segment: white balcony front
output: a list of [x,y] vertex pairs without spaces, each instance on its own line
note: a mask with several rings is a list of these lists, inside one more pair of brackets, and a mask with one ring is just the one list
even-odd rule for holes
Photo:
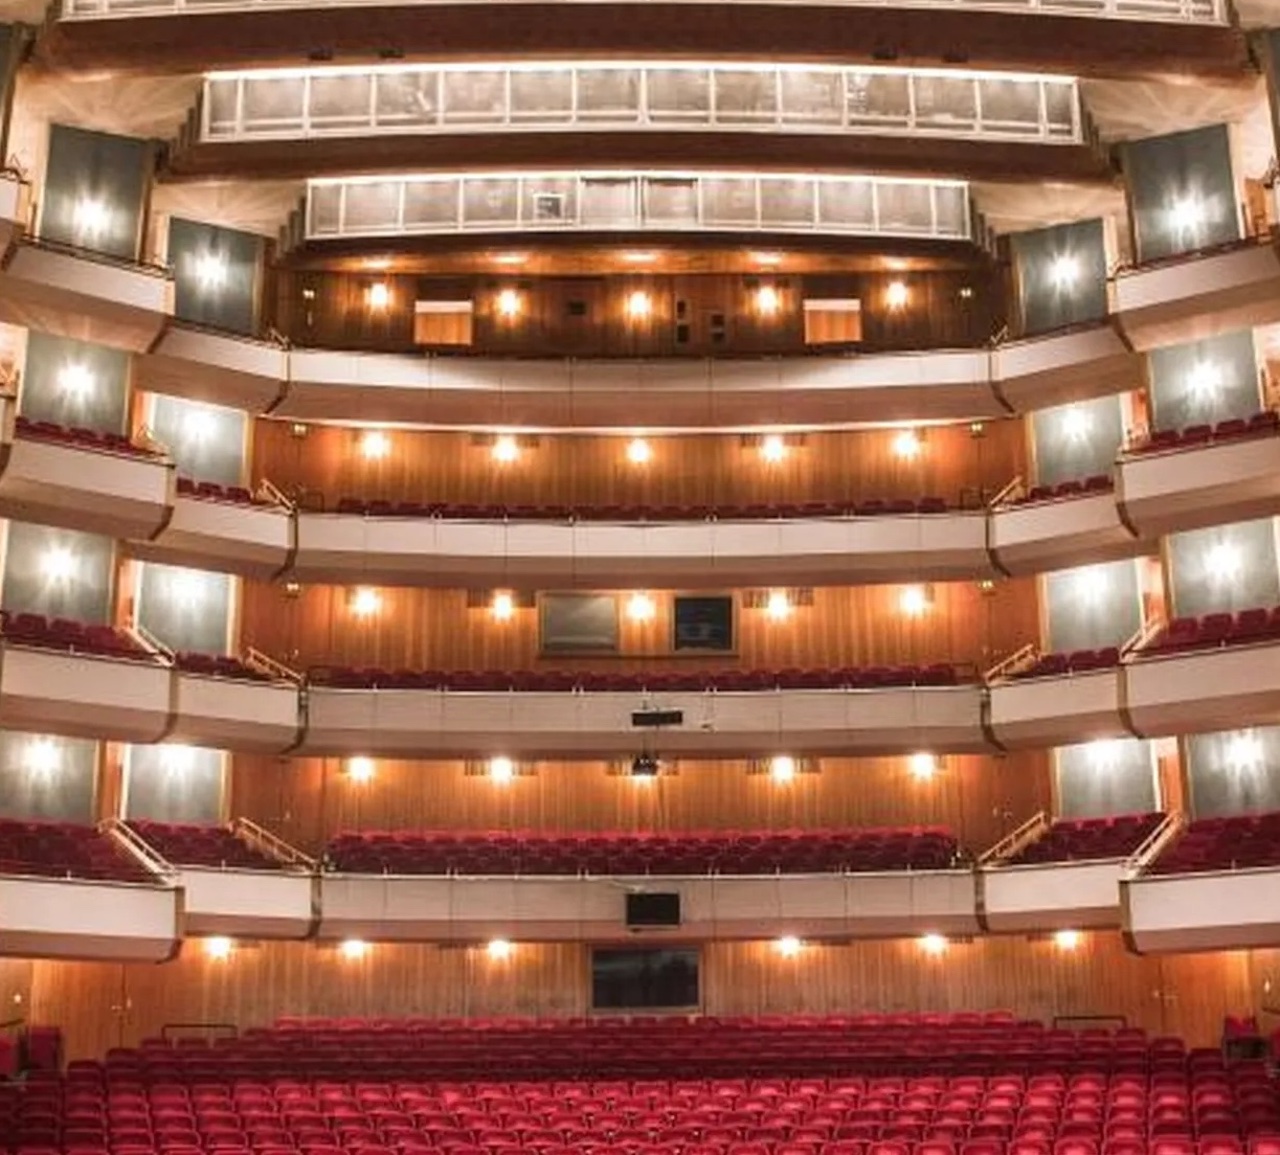
[[[982,689],[976,686],[864,690],[782,690],[767,692],[616,693],[612,692],[497,692],[331,689],[312,686],[307,692],[307,723],[298,754],[361,754],[394,757],[488,757],[497,740],[529,757],[633,755],[647,739],[665,756],[753,756],[780,743],[795,754],[903,754],[919,750],[977,751],[990,748],[981,723]],[[634,728],[631,714],[641,707],[683,711],[683,723],[656,731]]]
[[[140,559],[178,566],[233,573],[261,580],[269,580],[285,570],[291,556],[293,532],[292,512],[284,506],[251,505],[178,496],[173,499],[172,513],[161,529],[152,535],[140,536],[128,544],[129,552]],[[3,491],[3,481],[0,477],[0,495]]]
[[1121,882],[1125,937],[1131,948],[1138,953],[1184,952],[1246,949],[1280,946],[1280,868],[1270,867],[1182,874],[1131,874]]
[[61,442],[15,437],[0,461],[0,516],[126,539],[147,537],[163,526],[176,484],[173,462],[158,456],[80,449]]
[[1131,523],[1148,539],[1169,532],[1271,516],[1280,511],[1280,436],[1273,434],[1229,440],[1194,447],[1133,454],[1120,458],[1117,497]]
[[[758,876],[463,877],[336,874],[320,875],[320,939],[426,940],[471,942],[492,938],[543,941],[715,940],[776,938],[781,936],[877,938],[930,933],[961,935],[977,932],[972,876],[970,870]],[[672,928],[627,928],[625,921],[626,894],[655,891],[680,894],[681,924]]]
[[1039,748],[1128,735],[1123,716],[1122,667],[1055,676],[1018,678],[995,682],[989,690],[989,715],[991,732],[998,743],[1005,748]]
[[7,729],[138,743],[156,742],[167,735],[170,724],[170,669],[147,660],[118,660],[99,656],[25,647],[8,642],[0,646],[0,725]]
[[160,270],[97,257],[89,253],[26,242],[18,244],[0,274],[0,320],[49,333],[136,352],[144,352],[153,345],[173,313],[173,282]]
[[1122,858],[1084,861],[1064,861],[1032,864],[983,866],[977,874],[980,916],[984,929],[996,933],[1049,933],[1063,929],[1082,930],[1114,928],[1120,925],[1120,879],[1126,863]]
[[1133,731],[1140,736],[1208,732],[1254,725],[1268,725],[1280,721],[1280,641],[1192,651],[1131,661],[1126,667],[1124,706]]
[[752,584],[768,573],[771,581],[810,583],[968,578],[994,573],[986,550],[986,518],[982,513],[814,519],[629,523],[529,521],[493,522],[395,517],[302,514],[298,515],[297,550],[289,576],[297,580],[417,586],[483,585],[499,573],[505,583],[570,587],[646,585],[687,589]]
[[1273,243],[1247,241],[1225,251],[1194,254],[1122,273],[1113,282],[1111,308],[1127,338],[1138,351],[1199,340],[1235,330],[1271,324],[1280,320],[1280,254]]
[[135,385],[147,391],[245,410],[253,414],[267,412],[283,392],[288,374],[288,352],[283,346],[242,336],[175,324],[167,328],[153,349],[135,361]]
[[1033,574],[1082,565],[1111,561],[1154,550],[1156,542],[1140,542],[1121,519],[1114,493],[1102,492],[1088,496],[999,507],[991,513],[991,550],[998,568],[1010,575]]
[[1136,355],[1110,323],[1051,333],[998,345],[992,351],[992,377],[999,395],[1012,411],[1022,413],[1129,391],[1142,386],[1144,369],[1142,357]]
[[35,958],[159,963],[176,956],[183,931],[183,891],[171,883],[151,885],[131,883],[4,875],[0,877],[0,955]]
[[298,687],[290,682],[267,682],[218,677],[175,670],[173,674],[173,712],[166,738],[192,746],[248,752],[277,753],[286,749],[295,741],[300,725]]
[[225,936],[244,939],[300,939],[308,937],[314,925],[314,876],[308,871],[269,871],[205,868],[182,866],[177,869],[177,879],[185,894],[184,933],[197,936]]

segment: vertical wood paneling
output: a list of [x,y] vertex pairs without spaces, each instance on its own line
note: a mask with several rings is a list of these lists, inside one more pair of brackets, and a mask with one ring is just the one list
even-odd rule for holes
[[537,609],[519,609],[509,621],[495,621],[485,605],[468,608],[466,590],[383,589],[378,613],[362,618],[351,612],[351,591],[344,587],[310,586],[293,595],[280,586],[245,582],[242,610],[241,642],[296,668],[332,665],[419,669],[527,669],[537,667],[583,670],[705,669],[866,666],[950,662],[984,668],[995,659],[1039,638],[1034,579],[1015,579],[984,593],[976,583],[941,583],[932,587],[933,606],[917,618],[900,610],[901,586],[821,588],[813,591],[813,605],[797,605],[786,620],[775,621],[762,609],[739,609],[736,656],[672,655],[669,596],[655,596],[658,612],[650,623],[620,622],[620,653],[603,657],[539,654]]
[[[1050,1022],[1055,1016],[1116,1015],[1153,1033],[1181,1034],[1193,1045],[1215,1045],[1224,1013],[1258,1013],[1268,1000],[1262,978],[1275,961],[1239,952],[1144,958],[1127,954],[1117,934],[1086,934],[1077,950],[1064,952],[1047,939],[1002,938],[953,943],[940,958],[924,954],[913,940],[806,946],[796,958],[783,959],[769,943],[719,943],[703,947],[703,1010],[708,1014],[914,1012],[1004,1009]],[[32,1020],[63,1025],[71,1058],[100,1056],[107,1047],[156,1035],[166,1023],[231,1023],[242,1029],[268,1024],[280,1015],[403,1017],[407,1016],[580,1015],[589,1010],[589,946],[519,944],[510,960],[495,962],[481,949],[377,944],[362,961],[350,961],[333,948],[307,943],[244,944],[226,961],[210,960],[193,942],[178,960],[161,966],[38,962],[33,965]]]
[[914,459],[904,459],[895,451],[896,429],[810,433],[777,464],[763,462],[758,447],[733,434],[647,437],[653,458],[641,467],[626,461],[629,438],[580,435],[543,436],[522,447],[518,461],[495,463],[489,447],[464,433],[385,431],[391,451],[381,460],[367,461],[361,451],[362,430],[315,426],[299,438],[290,422],[257,421],[252,471],[314,507],[347,495],[367,500],[485,502],[520,504],[714,504],[799,501],[814,499],[853,500],[941,497],[955,504],[976,505],[1028,470],[1022,420],[987,422],[981,436],[973,437],[967,425],[924,429],[917,433],[922,448]]
[[539,763],[505,785],[468,773],[461,762],[378,761],[373,781],[356,784],[345,775],[341,760],[236,756],[232,773],[232,814],[251,818],[313,855],[340,830],[361,829],[529,830],[555,832],[606,830],[657,831],[736,829],[821,829],[938,824],[950,827],[964,844],[978,854],[1049,803],[1048,757],[1041,752],[1022,752],[1004,759],[981,755],[948,755],[931,781],[912,779],[907,758],[821,759],[817,770],[780,785],[763,773],[748,774],[745,762],[679,760],[673,773],[649,782],[610,772],[606,763]]

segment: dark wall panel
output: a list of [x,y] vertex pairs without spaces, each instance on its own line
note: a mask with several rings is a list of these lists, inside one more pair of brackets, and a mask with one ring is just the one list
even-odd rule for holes
[[123,351],[30,330],[28,336],[20,399],[20,413],[31,419],[116,433],[124,431],[128,410],[129,382],[129,355]]
[[1124,403],[1121,397],[1113,396],[1033,412],[1031,424],[1034,443],[1035,481],[1042,485],[1053,485],[1069,480],[1110,473],[1125,435]]
[[175,273],[175,313],[178,319],[237,333],[252,334],[256,331],[259,288],[263,253],[263,240],[253,234],[174,217],[169,221],[168,260]]
[[0,603],[11,612],[30,612],[70,618],[85,622],[104,624],[111,619],[114,582],[114,542],[106,537],[12,521],[8,523],[3,588]]
[[1094,219],[1011,235],[1010,242],[1019,299],[1022,333],[1030,335],[1084,322],[1101,320],[1107,315],[1107,280],[1108,268],[1103,221]]
[[1261,407],[1259,371],[1253,333],[1249,330],[1242,330],[1187,344],[1154,350],[1149,354],[1151,422],[1154,429],[1177,429],[1196,424],[1211,423],[1234,417],[1249,417]]
[[153,149],[149,142],[55,124],[50,129],[50,142],[40,221],[40,235],[44,240],[80,247],[129,260],[137,259]]

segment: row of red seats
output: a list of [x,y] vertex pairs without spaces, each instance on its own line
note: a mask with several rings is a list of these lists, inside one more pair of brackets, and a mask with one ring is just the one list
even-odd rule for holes
[[1052,485],[1035,485],[1019,496],[1013,499],[1009,504],[1018,505],[1077,498],[1083,496],[1111,492],[1114,488],[1114,481],[1111,476],[1103,474],[1089,476],[1081,480],[1072,479]]
[[1202,819],[1190,823],[1163,851],[1147,872],[1154,874],[1170,874],[1280,866],[1280,812]]
[[0,819],[0,874],[117,881],[122,882],[152,882],[154,877],[112,837],[94,827],[60,822],[31,822]]
[[1171,619],[1165,626],[1141,651],[1145,653],[1166,653],[1186,650],[1280,639],[1280,606],[1268,608],[1249,608],[1236,613],[1220,612],[1207,614],[1202,617],[1179,617]]
[[900,830],[735,834],[730,832],[700,835],[644,836],[626,835],[469,835],[404,832],[392,834],[357,832],[342,834],[331,841],[324,855],[328,868],[339,871],[411,874],[520,875],[702,874],[707,873],[745,874],[816,872],[948,869],[964,859],[955,837],[944,828],[912,828]]
[[934,515],[947,513],[951,509],[945,499],[929,496],[916,499],[873,500],[855,501],[851,499],[780,503],[698,504],[660,504],[612,503],[596,505],[565,504],[418,502],[367,501],[348,496],[336,503],[336,513],[372,517],[423,518],[495,521],[588,521],[667,522],[718,520],[749,520]]
[[186,866],[264,870],[280,870],[281,864],[245,841],[229,826],[203,826],[132,819],[127,825],[165,860],[173,865]]
[[275,680],[269,673],[248,664],[235,656],[188,651],[181,651],[174,654],[174,666],[188,673],[239,680],[267,682]]
[[1008,865],[1040,864],[1049,862],[1095,860],[1129,857],[1152,835],[1166,816],[1161,813],[1146,813],[1082,819],[1061,819],[1052,823],[1039,838],[1025,846],[1006,861]]
[[849,667],[819,670],[739,670],[682,673],[650,672],[622,673],[554,671],[422,671],[367,668],[315,667],[308,671],[308,681],[321,686],[346,689],[415,689],[481,692],[504,691],[549,692],[641,692],[766,691],[778,689],[868,689],[884,687],[953,686],[965,680],[955,666],[941,663],[927,666],[871,667]]
[[1221,421],[1216,424],[1195,424],[1180,430],[1158,430],[1150,432],[1145,440],[1137,442],[1127,448],[1128,453],[1143,453],[1185,448],[1220,441],[1228,441],[1246,437],[1274,435],[1280,431],[1280,412],[1265,410],[1246,418],[1234,418]]
[[1058,677],[1070,674],[1113,668],[1119,664],[1121,656],[1119,647],[1110,646],[1097,649],[1080,650],[1064,653],[1058,652],[1041,655],[1027,666],[1012,671],[1010,676],[1014,678],[1024,678],[1053,676]]
[[18,415],[15,424],[15,432],[17,436],[30,439],[63,443],[97,451],[147,457],[156,456],[150,449],[134,444],[130,438],[121,434],[83,428],[65,426],[54,422],[29,419]]
[[50,618],[38,613],[0,611],[0,633],[13,644],[117,658],[151,660],[156,656],[126,631],[110,625],[88,624],[61,618]]
[[274,502],[257,498],[251,490],[245,487],[236,485],[223,485],[215,482],[198,480],[179,475],[176,482],[178,496],[241,505],[264,505],[273,506]]

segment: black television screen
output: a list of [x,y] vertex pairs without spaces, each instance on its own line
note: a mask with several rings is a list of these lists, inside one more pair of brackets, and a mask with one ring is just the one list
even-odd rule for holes
[[699,953],[693,948],[622,949],[599,948],[592,950],[592,1004],[594,1009],[687,1009],[699,1006]]
[[679,893],[628,893],[626,897],[626,925],[636,927],[667,927],[679,925],[681,910]]

